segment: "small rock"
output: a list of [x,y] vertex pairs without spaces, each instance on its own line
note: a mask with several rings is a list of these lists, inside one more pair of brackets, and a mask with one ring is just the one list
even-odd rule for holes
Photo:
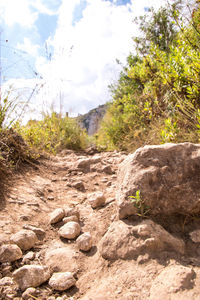
[[8,244],[9,243],[9,239],[7,235],[3,234],[0,234],[0,246],[4,244]]
[[50,279],[49,282],[50,287],[54,289],[55,290],[62,291],[66,290],[75,285],[76,281],[71,272],[64,272],[60,273],[54,273]]
[[103,183],[107,183],[108,182],[108,178],[102,178],[101,181]]
[[198,229],[196,230],[195,230],[189,233],[191,240],[195,243],[200,243],[200,230]]
[[73,221],[73,222],[77,222],[78,224],[79,220],[78,217],[74,215],[74,216],[67,217],[63,218],[62,222],[63,220],[63,223],[67,224],[66,223]]
[[6,262],[8,263],[2,263],[1,267],[2,277],[11,277],[12,270],[12,266],[10,262]]
[[54,210],[50,215],[50,224],[54,224],[62,220],[62,219],[65,215],[65,213],[64,209],[60,208],[58,208]]
[[35,288],[31,287],[29,288],[27,288],[22,295],[22,299],[27,300],[30,298],[32,297],[30,296],[36,296],[37,292]]
[[48,268],[44,266],[38,265],[26,265],[18,269],[13,273],[13,277],[16,282],[21,290],[24,290],[30,287],[37,287],[49,279],[51,275]]
[[45,254],[45,263],[49,268],[55,272],[64,272],[68,271],[73,272],[77,272],[78,268],[77,263],[77,255],[75,251],[69,247],[69,244],[68,247],[64,247],[60,248],[52,249],[47,250]]
[[74,207],[67,207],[63,210],[65,210],[65,217],[76,216],[77,216],[77,217],[79,221],[80,215],[78,208]]
[[21,215],[19,218],[19,220],[24,221],[29,221],[30,220],[30,216],[28,215]]
[[47,200],[52,201],[55,199],[54,196],[49,196],[48,195]]
[[80,225],[76,222],[70,221],[72,222],[69,222],[62,226],[59,231],[59,235],[64,238],[70,239],[74,239],[79,235],[81,230]]
[[16,244],[23,250],[27,250],[33,247],[38,240],[36,235],[33,231],[24,229],[26,230],[22,230],[11,236],[10,241]]
[[36,235],[38,239],[40,239],[45,236],[45,231],[41,228],[26,224],[23,226],[23,229],[25,229],[33,231]]
[[0,279],[0,286],[6,286],[14,284],[13,283],[13,279],[10,277],[2,277],[4,278]]
[[148,253],[147,253],[143,255],[139,255],[137,259],[137,263],[139,264],[143,264],[147,262],[148,260],[149,262],[150,257]]
[[102,170],[101,171],[105,173],[110,175],[113,174],[113,171],[110,165],[109,165],[102,167]]
[[105,199],[106,201],[104,194],[101,192],[96,192],[89,195],[89,202],[92,208],[97,208],[103,206],[105,203]]
[[91,249],[92,245],[92,238],[90,233],[88,232],[83,233],[81,236],[78,237],[77,242],[78,248],[83,251],[89,251]]
[[85,187],[82,181],[78,181],[78,182],[73,183],[72,182],[71,187],[76,188],[76,189],[81,191],[85,191]]
[[35,253],[31,251],[27,253],[23,258],[22,262],[26,264],[27,263],[32,260],[34,260],[35,256]]
[[15,261],[21,258],[22,256],[22,252],[20,248],[16,245],[10,244],[5,244],[0,247],[0,262],[10,262]]
[[80,159],[78,160],[76,168],[77,167],[78,169],[82,169],[85,173],[86,172],[90,170],[90,166],[93,164],[100,162],[101,158],[99,157],[94,157],[92,158]]

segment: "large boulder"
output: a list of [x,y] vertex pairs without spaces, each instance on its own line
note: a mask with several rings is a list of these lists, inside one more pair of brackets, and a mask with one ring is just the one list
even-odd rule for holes
[[143,213],[148,207],[150,215],[162,214],[166,215],[177,214],[182,214],[186,215],[200,212],[200,145],[188,143],[174,144],[168,144],[153,146],[147,146],[140,148],[134,153],[129,155],[119,167],[117,189],[117,197],[119,213],[119,218],[122,219],[134,214],[141,213],[141,209],[138,210],[131,200],[130,196],[135,196],[137,191],[140,191],[140,199],[142,202],[142,207]]
[[109,228],[107,232],[101,240],[99,245],[99,249],[100,253],[104,259],[112,260],[123,259],[133,259],[138,257],[139,255],[147,253],[151,255],[157,256],[163,251],[172,251],[176,252],[180,254],[184,254],[185,249],[185,245],[183,241],[175,237],[170,234],[161,226],[151,220],[147,219],[138,224],[128,224],[120,220],[112,223]]

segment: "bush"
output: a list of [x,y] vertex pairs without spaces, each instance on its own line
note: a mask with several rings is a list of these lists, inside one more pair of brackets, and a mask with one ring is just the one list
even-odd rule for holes
[[26,126],[22,126],[18,123],[16,126],[17,131],[19,132],[28,144],[28,145],[37,150],[44,151],[55,154],[61,150],[66,148],[71,149],[77,150],[84,149],[87,144],[87,136],[85,132],[78,125],[74,119],[67,117],[62,118],[59,114],[53,112],[52,114],[44,116],[43,120],[39,121],[30,120]]
[[[174,32],[174,39],[170,39],[170,43],[165,47],[150,36],[146,50],[144,54],[140,52],[135,55],[130,54],[127,60],[127,65],[123,70],[117,83],[111,87],[113,96],[113,100],[103,121],[99,134],[99,143],[103,140],[108,139],[107,144],[118,149],[131,151],[145,144],[155,144],[169,142],[182,142],[186,141],[195,142],[200,142],[200,119],[199,115],[200,107],[200,51],[199,47],[200,36],[198,19],[200,8],[193,14],[195,19],[188,23],[186,28],[181,27],[180,32]],[[166,10],[162,10],[162,15],[153,14],[154,21],[158,22],[161,16],[162,20]],[[148,33],[148,24],[145,22],[145,29]],[[155,22],[150,21],[150,30]],[[169,23],[173,21],[170,15]]]

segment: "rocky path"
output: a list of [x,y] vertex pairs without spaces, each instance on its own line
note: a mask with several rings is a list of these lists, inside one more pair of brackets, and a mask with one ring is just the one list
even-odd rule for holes
[[[0,224],[0,299],[14,299],[63,300],[67,299],[98,300],[110,300],[114,299],[129,300],[136,299],[140,300],[181,299],[200,299],[200,272],[197,251],[193,249],[199,245],[189,241],[185,247],[185,242],[178,236],[173,236],[161,226],[146,218],[135,218],[124,221],[118,220],[117,205],[115,197],[116,193],[117,173],[121,162],[126,158],[125,154],[116,152],[100,153],[90,155],[66,150],[61,155],[41,162],[37,169],[31,168],[24,173],[12,179],[5,201],[1,203]],[[193,247],[192,255],[185,255],[185,248]]]
[[[97,246],[99,241],[106,231],[115,216],[115,195],[116,173],[118,165],[125,156],[117,153],[106,153],[91,155],[78,154],[71,151],[64,151],[61,156],[54,157],[49,160],[43,160],[37,170],[31,169],[24,174],[12,179],[8,194],[2,206],[0,224],[0,244],[10,243],[10,237],[23,229],[33,230],[37,233],[38,240],[31,249],[23,250],[23,257],[16,261],[12,262],[3,262],[1,266],[1,276],[3,278],[12,276],[13,271],[24,265],[43,264],[46,252],[50,253],[47,264],[52,269],[56,271],[72,271],[77,281],[76,286],[71,288],[68,292],[57,292],[51,289],[46,285],[38,288],[32,296],[38,299],[55,299],[63,294],[65,300],[71,295],[76,299],[81,298],[91,287],[95,279],[94,272],[101,273],[106,264],[99,261],[97,253]],[[58,232],[60,227],[64,225],[62,218],[54,224],[50,224],[51,213],[58,208],[67,211],[72,208],[78,214],[81,233],[90,232],[92,239],[92,247],[89,252],[79,251],[75,240],[60,238]],[[15,285],[5,284],[2,278],[1,289],[1,299],[21,299],[22,295]],[[98,195],[103,196],[103,202],[95,203],[95,199]],[[69,250],[65,253],[60,252],[56,253],[53,249]],[[94,203],[92,203],[90,198],[94,198]]]

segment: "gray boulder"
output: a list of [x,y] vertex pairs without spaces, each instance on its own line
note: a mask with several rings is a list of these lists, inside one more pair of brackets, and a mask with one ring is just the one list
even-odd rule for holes
[[174,144],[167,144],[155,146],[146,146],[138,149],[135,153],[128,155],[124,162],[120,165],[119,169],[117,187],[117,195],[119,218],[122,219],[141,212],[131,202],[130,196],[135,196],[137,191],[141,192],[142,209],[150,208],[150,215],[163,214],[167,215],[176,214],[192,214],[200,212],[200,145],[188,143]]
[[112,223],[109,228],[107,232],[101,240],[99,245],[99,249],[100,253],[104,259],[112,260],[123,259],[132,259],[137,257],[143,253],[147,253],[155,255],[159,255],[160,252],[166,250],[170,251],[174,251],[180,254],[184,254],[185,249],[185,245],[183,241],[175,237],[170,234],[161,226],[155,223],[151,220],[147,219],[136,225],[128,224],[120,220]]

